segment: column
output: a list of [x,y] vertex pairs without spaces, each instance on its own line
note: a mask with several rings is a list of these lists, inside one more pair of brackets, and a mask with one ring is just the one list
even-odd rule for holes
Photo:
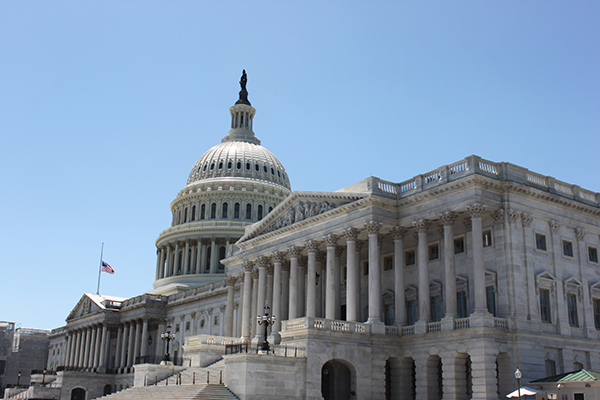
[[578,299],[581,304],[583,318],[581,318],[585,336],[596,339],[597,335],[597,332],[595,328],[594,317],[592,305],[592,300],[590,296],[588,277],[585,271],[585,266],[587,263],[588,257],[588,252],[585,241],[586,230],[578,226],[575,230],[578,246],[578,264],[579,264],[583,293],[579,292]]
[[156,345],[155,352],[157,360],[163,360],[163,359],[165,355],[164,346],[164,342],[160,337],[162,333],[166,331],[166,326],[165,321],[161,320],[160,319],[156,335],[156,342],[155,340]]
[[159,269],[160,277],[161,279],[165,277],[165,252],[164,247],[161,247],[160,250],[160,254]]
[[178,275],[180,272],[180,265],[181,261],[180,256],[180,245],[178,241],[175,244],[175,248],[173,266],[173,275]]
[[[264,307],[266,303],[266,286],[267,274],[266,270],[268,262],[267,257],[261,256],[258,260],[258,290],[256,308],[256,315],[261,317],[264,313]],[[263,329],[257,329],[255,338],[258,339],[258,344],[262,344],[264,339],[264,334]],[[255,320],[253,324],[256,324]]]
[[96,332],[95,345],[94,356],[92,366],[94,368],[98,368],[99,364],[101,348],[102,334],[102,327],[106,324],[101,324],[97,326]]
[[132,366],[134,362],[134,350],[136,331],[135,333],[136,327],[136,322],[134,321],[130,321],[128,340],[127,366],[128,368]]
[[141,346],[140,355],[143,360],[140,362],[145,363],[148,361],[144,358],[148,355],[148,347],[147,343],[148,337],[148,318],[144,318],[143,320],[140,348]]
[[316,254],[316,276],[318,277],[316,280],[316,317],[324,317],[325,313],[324,306],[325,297],[324,288],[326,285],[327,277],[325,265],[326,260],[326,256],[324,253],[317,251]]
[[191,257],[189,263],[189,274],[194,274],[196,273],[197,259],[197,251],[196,246],[192,245],[190,245],[191,254],[190,252]]
[[256,320],[257,314],[256,314],[258,299],[258,282],[259,274],[258,269],[252,269],[252,296],[251,313],[249,317],[249,322],[251,329],[251,337],[254,337],[256,334],[257,325]]
[[127,365],[128,342],[129,336],[129,331],[130,323],[128,322],[124,322],[124,326],[122,347],[120,364],[120,368],[125,368]]
[[[98,368],[103,369],[107,366],[106,363],[107,355],[108,351],[109,341],[108,325],[103,322],[102,327],[99,353],[98,364]],[[100,329],[98,334],[100,335]],[[115,364],[117,362],[115,359]]]
[[229,337],[233,337],[233,322],[234,300],[234,294],[235,284],[238,279],[234,276],[230,276],[226,278],[227,290],[226,314],[225,327],[225,336]]
[[[121,367],[121,360],[123,348],[122,344],[123,338],[123,325],[119,323],[117,330],[117,338],[115,356],[115,360],[113,368],[117,369]],[[102,359],[100,365],[104,367]]]
[[64,361],[63,366],[68,367],[70,366],[70,362],[72,351],[73,334],[72,331],[67,331],[66,340],[67,338],[66,346],[66,350],[64,356]]
[[428,249],[427,234],[428,222],[423,219],[413,222],[413,226],[418,229],[418,250],[417,254],[418,268],[418,295],[419,317],[419,321],[425,322],[425,323],[430,321],[430,299],[429,282],[428,259]]
[[334,298],[335,304],[335,319],[340,321],[342,317],[341,312],[341,258],[343,251],[343,247],[336,246],[335,250],[334,267],[334,273],[332,277],[334,281],[334,290],[335,294]]
[[196,270],[196,274],[200,274],[203,272],[202,265],[202,261],[203,247],[201,239],[198,239],[196,249],[197,253],[196,258],[196,267],[195,265]]
[[141,333],[142,329],[142,324],[140,320],[136,320],[136,328],[135,335],[133,364],[135,364],[139,363],[140,352],[142,345],[141,340],[142,342],[142,337]]
[[[523,234],[524,242],[523,246],[525,255],[524,260],[524,268],[527,278],[527,286],[526,284],[528,302],[527,319],[530,321],[540,321],[538,301],[539,296],[536,294],[535,273],[532,262],[535,258],[535,239],[533,230],[529,228],[534,217],[524,212],[521,212],[521,221],[524,233]],[[500,276],[498,281],[498,289],[500,289]],[[500,314],[503,318],[506,314]],[[497,240],[494,245],[498,246]]]
[[326,272],[327,276],[326,289],[325,312],[325,319],[336,319],[335,297],[336,293],[336,281],[334,277],[335,261],[335,251],[337,243],[337,238],[330,234],[325,238],[326,246]]
[[281,289],[281,304],[280,308],[281,320],[289,320],[289,289],[290,265],[289,261],[284,260],[282,266],[282,273],[281,282],[282,280]]
[[250,339],[250,326],[252,295],[252,274],[253,264],[248,261],[244,261],[242,265],[244,271],[244,275],[243,298],[244,299],[242,313],[241,323],[242,331],[241,335],[243,340],[246,341]]
[[299,257],[301,249],[295,246],[289,250],[290,258],[290,270],[289,293],[289,307],[288,318],[291,320],[299,317],[298,293],[299,285],[298,262]]
[[172,248],[170,244],[167,244],[167,259],[166,264],[167,262],[166,269],[167,272],[166,275],[168,277],[173,275],[173,269],[172,252]]
[[356,322],[360,320],[360,283],[359,260],[356,250],[356,241],[358,234],[358,230],[354,228],[348,228],[345,233],[347,248],[346,254],[347,258],[347,269],[346,292],[346,309],[347,313],[346,317],[347,321],[352,321]]
[[161,277],[160,264],[161,254],[160,249],[157,249],[157,256],[156,267],[155,280],[159,280]]
[[457,310],[456,276],[455,270],[454,251],[454,237],[453,226],[456,216],[451,212],[449,211],[439,215],[440,218],[443,222],[444,252],[444,282],[445,308],[446,310],[445,317],[452,318],[458,317]]
[[215,237],[211,237],[211,246],[210,267],[210,274],[216,274],[217,272],[217,267],[218,251]]
[[381,284],[379,266],[378,235],[380,228],[380,223],[375,221],[370,221],[366,226],[368,234],[369,258],[368,264],[369,272],[368,280],[369,282],[369,314],[367,323],[379,325],[380,324],[384,325],[381,320]]
[[394,251],[394,280],[395,302],[394,306],[395,308],[395,321],[394,325],[399,326],[405,326],[407,321],[406,316],[405,291],[404,262],[404,253],[403,240],[405,232],[405,229],[399,226],[396,226],[393,231]]
[[270,264],[268,264],[266,268],[267,275],[266,290],[266,304],[268,304],[272,309],[273,305],[273,299],[274,277],[274,266]]
[[486,208],[484,205],[477,203],[473,203],[466,208],[471,215],[473,251],[473,268],[475,299],[475,313],[487,313],[485,278],[485,270],[483,250],[482,225],[482,215]]
[[77,329],[77,337],[75,343],[75,351],[73,357],[72,367],[77,368],[80,366],[80,354],[82,353],[81,348],[82,337],[82,333],[81,329]]
[[278,344],[282,341],[278,333],[281,329],[281,322],[282,318],[281,314],[282,292],[281,294],[282,280],[282,266],[284,255],[282,252],[276,252],[273,256],[273,273],[272,296],[272,315],[276,318],[271,331],[271,343]]
[[551,310],[551,320],[556,319],[556,324],[558,325],[560,334],[565,335],[570,335],[570,327],[568,321],[567,308],[565,303],[565,299],[563,283],[564,275],[562,255],[563,251],[560,234],[561,225],[556,221],[552,220],[549,223],[551,235],[551,248],[548,250],[552,252],[554,270],[554,274],[557,280],[556,284],[551,292],[551,299],[552,303]]
[[308,252],[307,284],[306,293],[306,317],[316,317],[317,309],[317,305],[316,300],[317,296],[316,277],[316,259],[317,243],[311,240],[307,243],[306,247]]
[[306,316],[306,279],[307,281],[306,273],[307,257],[299,257],[298,260],[298,301],[297,305],[298,307],[297,316],[302,317]]
[[190,245],[190,241],[191,240],[187,239],[185,240],[184,259],[182,268],[182,274],[187,274],[191,271],[189,271],[190,267],[189,253]]
[[85,332],[83,335],[82,347],[82,351],[80,355],[80,359],[79,366],[85,368],[87,367],[87,363],[89,356],[90,346],[90,329],[91,328],[87,327],[85,328]]
[[201,267],[202,273],[209,272],[208,265],[207,248],[207,244],[203,242],[202,241],[201,250],[201,257],[202,255],[201,262]]

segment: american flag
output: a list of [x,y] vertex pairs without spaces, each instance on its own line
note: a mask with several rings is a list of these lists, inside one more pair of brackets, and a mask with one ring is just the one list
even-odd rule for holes
[[110,274],[114,274],[115,271],[114,270],[109,264],[104,261],[102,261],[102,266],[101,271],[106,272]]

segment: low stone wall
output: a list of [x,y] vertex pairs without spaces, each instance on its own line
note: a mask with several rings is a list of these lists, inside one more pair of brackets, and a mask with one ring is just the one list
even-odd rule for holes
[[134,375],[133,386],[149,386],[155,384],[156,381],[160,381],[185,369],[184,367],[171,365],[144,364],[134,365]]

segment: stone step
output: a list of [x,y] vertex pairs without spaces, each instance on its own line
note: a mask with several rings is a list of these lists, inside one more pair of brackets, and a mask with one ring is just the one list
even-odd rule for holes
[[223,385],[217,384],[199,384],[197,385],[180,385],[158,386],[144,386],[128,388],[119,392],[98,398],[98,400],[216,400],[220,399],[227,400],[239,400],[239,398]]

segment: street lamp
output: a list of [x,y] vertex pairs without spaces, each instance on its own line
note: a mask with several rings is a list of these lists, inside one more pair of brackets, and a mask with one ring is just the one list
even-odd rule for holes
[[163,361],[170,361],[169,346],[170,341],[175,339],[176,335],[175,334],[171,332],[171,326],[167,326],[167,331],[162,333],[160,337],[164,341],[166,341],[166,352],[165,357]]
[[17,379],[18,377],[17,383],[17,387],[21,386],[20,385],[20,380],[22,375],[20,370],[19,372],[18,370]]
[[43,372],[43,376],[42,385],[45,385],[45,376],[47,372],[47,371],[48,370],[44,369],[41,371]]
[[264,325],[264,341],[262,345],[262,349],[261,350],[265,351],[269,351],[269,344],[267,339],[268,333],[268,327],[274,324],[276,319],[274,315],[270,317],[270,307],[267,305],[265,305],[264,310],[264,314],[261,319],[261,315],[257,316],[257,323],[260,325]]
[[518,397],[520,400],[521,396],[521,382],[522,374],[518,367],[517,370],[515,372],[515,378],[517,379],[518,385]]

